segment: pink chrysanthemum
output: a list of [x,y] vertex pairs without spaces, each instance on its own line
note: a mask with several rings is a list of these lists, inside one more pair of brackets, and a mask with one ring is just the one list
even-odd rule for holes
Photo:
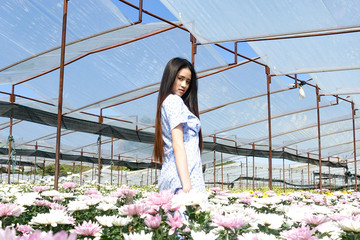
[[179,228],[183,226],[183,219],[179,211],[176,211],[173,217],[169,212],[167,215],[167,219],[166,223],[170,225],[171,229],[169,231],[169,235],[172,235],[178,227]]
[[79,185],[73,182],[64,182],[62,185],[64,189],[71,189],[72,190],[74,189]]
[[46,233],[39,231],[41,230],[36,230],[36,231],[25,238],[27,240],[76,240],[77,237],[75,233],[71,233],[68,235],[65,231],[61,231],[53,235],[53,233],[51,232]]
[[51,209],[58,210],[62,210],[66,211],[66,207],[60,204],[56,203],[51,203],[50,206]]
[[85,191],[85,195],[101,195],[101,193],[97,190],[93,188],[91,189],[89,189]]
[[14,216],[18,217],[24,210],[23,208],[15,204],[11,203],[0,203],[0,217],[7,216]]
[[88,236],[94,236],[94,235],[102,230],[101,225],[100,227],[98,223],[93,223],[91,220],[87,222],[85,220],[80,226],[80,224],[76,226],[75,225],[75,229],[71,231],[79,235]]
[[142,215],[149,207],[147,205],[143,204],[129,204],[131,205],[126,205],[122,206],[119,210],[119,213],[122,215],[126,215],[130,216],[137,215]]
[[117,190],[111,193],[111,196],[116,197],[122,197],[126,195],[136,196],[135,195],[137,194],[137,191],[133,189],[125,188],[118,188]]
[[50,187],[48,186],[34,186],[33,189],[33,191],[40,192],[45,191],[50,189]]
[[40,206],[45,206],[50,207],[51,203],[50,201],[46,200],[35,200],[35,205]]
[[289,240],[316,240],[319,239],[315,236],[312,235],[315,233],[316,229],[311,230],[309,226],[302,225],[301,227],[297,228],[293,228],[287,231],[284,231],[280,233],[281,236]]
[[34,229],[29,225],[21,225],[17,224],[16,229],[17,231],[22,233],[25,234],[29,234],[29,233],[34,231]]
[[158,214],[154,215],[156,216],[148,215],[147,215],[144,221],[146,225],[150,228],[155,229],[153,228],[158,228],[160,226],[161,220],[161,216]]
[[239,229],[243,227],[242,226],[246,225],[246,222],[243,220],[239,218],[230,216],[218,215],[211,219],[212,222],[214,222],[210,225],[215,226],[221,226],[225,228],[227,228],[235,232],[235,228]]

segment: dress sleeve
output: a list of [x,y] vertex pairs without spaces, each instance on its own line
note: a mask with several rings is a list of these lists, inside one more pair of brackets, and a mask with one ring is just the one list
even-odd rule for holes
[[170,130],[171,130],[176,127],[180,124],[185,124],[187,121],[187,116],[185,111],[186,107],[183,101],[180,96],[174,95],[169,95],[164,101],[162,107],[162,111],[164,111],[164,114],[169,124]]

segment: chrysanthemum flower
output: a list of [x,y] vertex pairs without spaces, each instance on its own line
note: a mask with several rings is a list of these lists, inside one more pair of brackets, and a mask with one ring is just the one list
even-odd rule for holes
[[18,217],[24,210],[24,208],[15,204],[11,203],[0,203],[0,217],[9,216],[14,216]]
[[144,230],[142,230],[141,233],[133,233],[125,234],[123,235],[125,240],[152,240],[152,238],[153,232],[147,233],[144,232]]
[[79,185],[73,182],[64,182],[62,185],[63,188],[65,189],[69,189],[73,190]]
[[95,234],[99,233],[102,229],[102,227],[97,223],[93,223],[91,220],[87,222],[85,220],[80,226],[80,224],[76,226],[74,230],[71,231],[73,232],[80,235],[87,236],[95,236]]
[[210,220],[214,223],[210,224],[213,226],[219,226],[230,229],[231,230],[234,232],[235,232],[235,228],[239,229],[243,227],[242,226],[246,225],[246,222],[242,219],[228,215],[228,216],[221,215],[217,215],[217,216]]
[[284,231],[279,234],[286,239],[291,240],[300,240],[298,239],[305,240],[315,240],[319,239],[315,236],[313,236],[316,230],[315,228],[311,230],[309,226],[302,225],[301,227],[297,228],[293,228],[287,231]]
[[166,223],[170,225],[171,229],[169,231],[169,235],[172,235],[178,227],[179,228],[183,226],[183,219],[179,211],[176,211],[173,217],[169,212],[167,215],[167,219]]
[[161,220],[161,216],[158,214],[154,215],[156,216],[148,215],[146,216],[145,220],[145,224],[150,228],[155,229],[153,228],[158,228],[160,226]]

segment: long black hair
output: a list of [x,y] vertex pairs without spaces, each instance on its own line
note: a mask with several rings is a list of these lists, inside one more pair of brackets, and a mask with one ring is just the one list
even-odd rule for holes
[[[191,79],[189,87],[182,97],[185,104],[192,113],[199,118],[198,102],[198,98],[197,93],[198,89],[197,78],[195,70],[192,64],[188,60],[181,58],[176,57],[170,60],[167,64],[164,70],[160,86],[157,103],[157,109],[155,123],[155,134],[154,151],[154,155],[155,161],[161,163],[163,162],[164,154],[162,134],[161,125],[161,107],[163,102],[168,95],[172,93],[172,87],[175,81],[177,75],[180,70],[187,68],[191,71]],[[199,147],[202,151],[203,144],[201,130],[199,133]]]

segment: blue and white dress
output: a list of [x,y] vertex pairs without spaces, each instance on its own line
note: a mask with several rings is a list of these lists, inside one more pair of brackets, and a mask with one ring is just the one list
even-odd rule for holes
[[161,108],[161,114],[162,134],[164,145],[164,154],[165,158],[162,166],[161,175],[158,182],[159,190],[165,190],[170,189],[174,194],[177,189],[182,189],[182,184],[177,170],[173,148],[171,130],[178,126],[180,124],[182,124],[183,130],[184,145],[187,158],[188,169],[190,176],[191,185],[193,189],[199,192],[206,193],[202,169],[201,157],[199,147],[199,133],[201,125],[199,119],[192,113],[189,110],[182,100],[182,98],[174,94],[170,94],[164,101]]

